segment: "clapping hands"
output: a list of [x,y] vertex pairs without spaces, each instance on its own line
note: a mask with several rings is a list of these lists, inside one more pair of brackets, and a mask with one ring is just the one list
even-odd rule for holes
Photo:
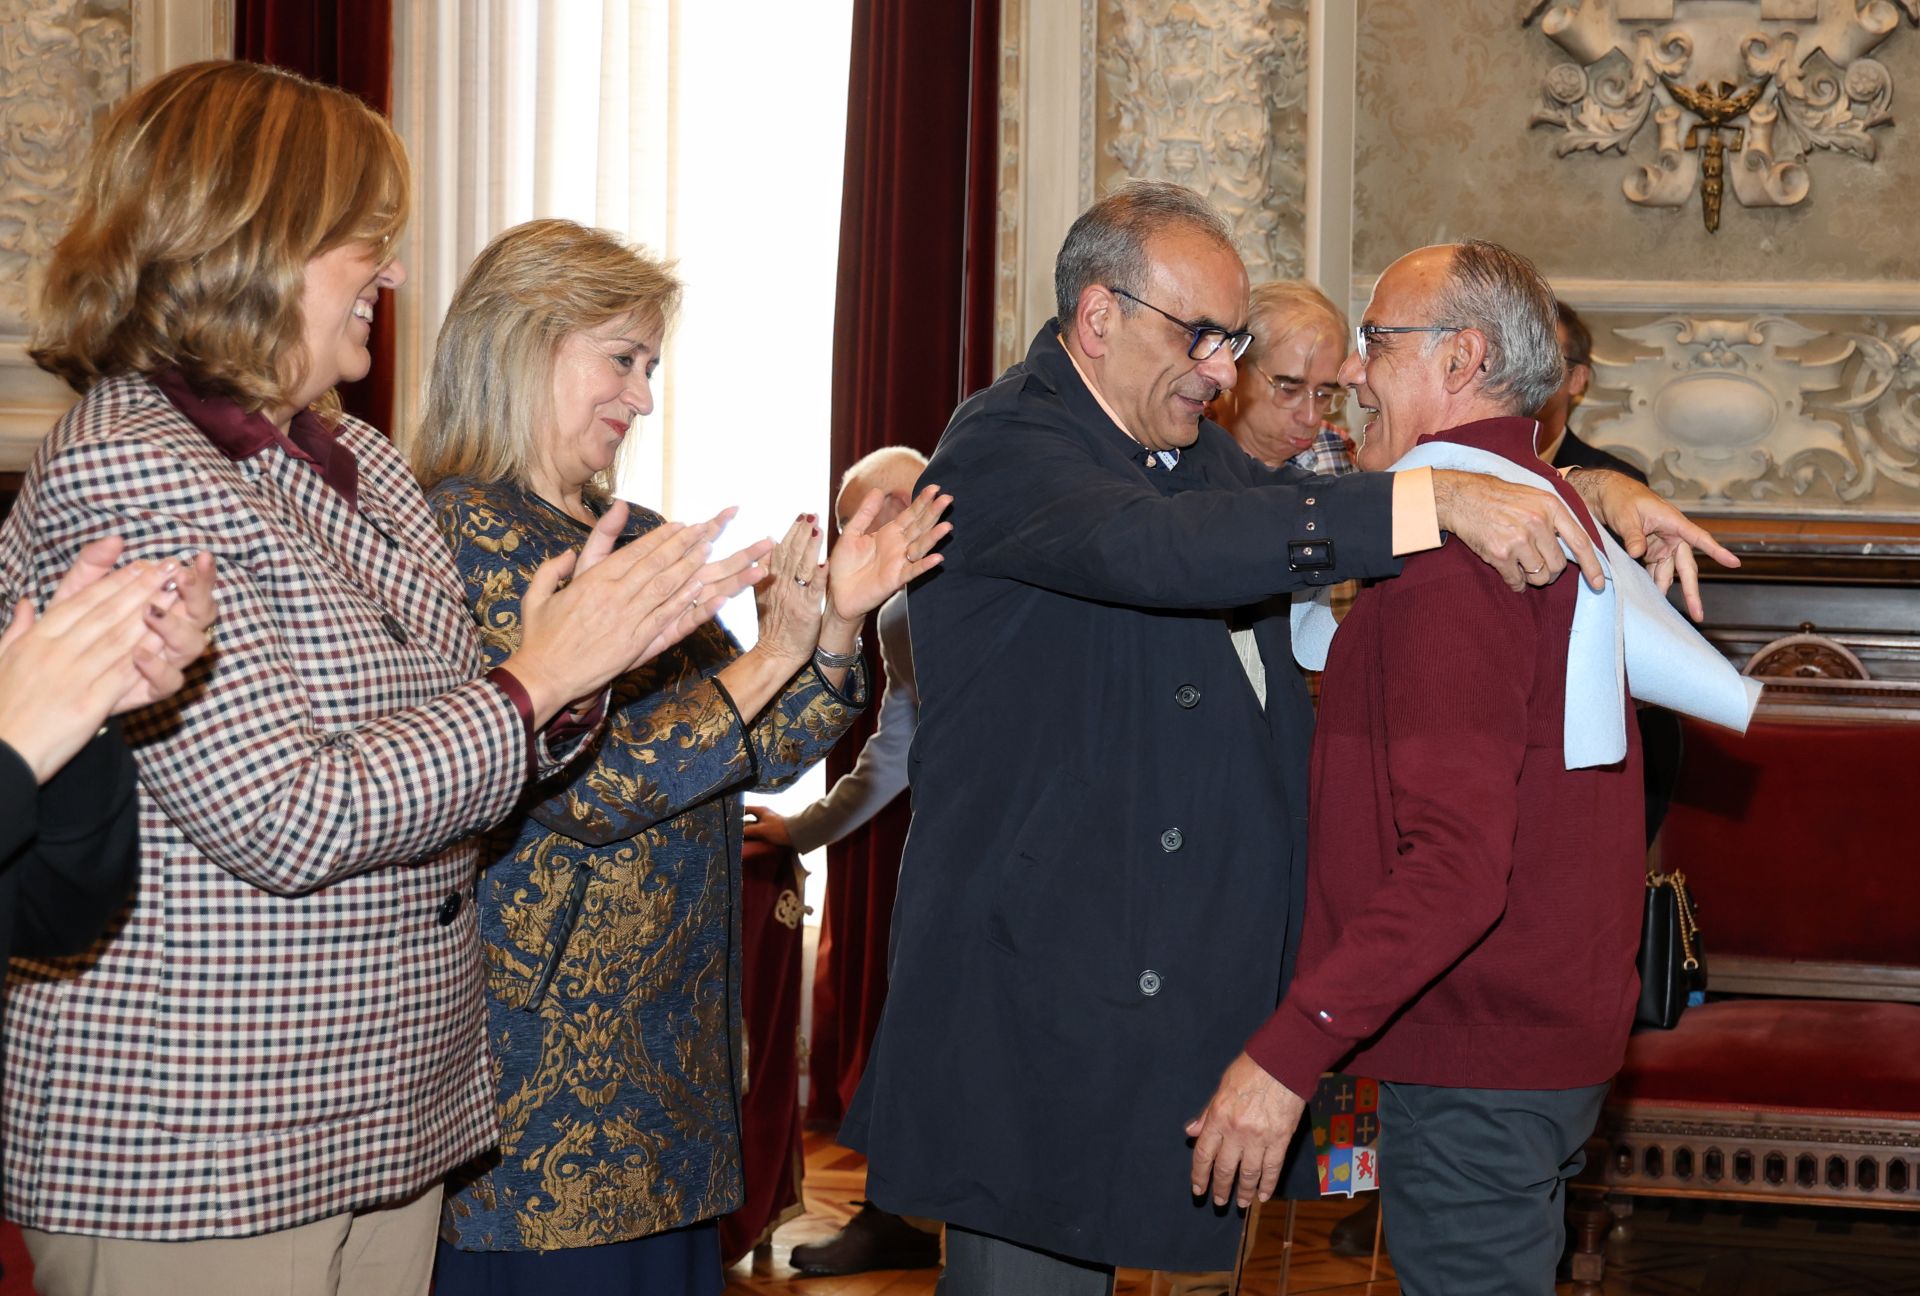
[[104,538],[82,548],[42,614],[27,599],[19,600],[0,643],[0,735],[43,782],[83,747],[109,716],[144,707],[174,694],[183,684],[185,668],[205,651],[215,614],[213,559],[207,553],[184,565],[176,560],[115,565],[124,548],[119,538]]
[[711,546],[735,511],[730,509],[701,524],[665,523],[623,546],[616,546],[628,514],[627,505],[617,502],[600,519],[580,553],[563,553],[540,564],[523,598],[521,643],[505,664],[528,691],[538,723],[544,723],[570,700],[590,698],[616,677],[651,659],[711,618],[731,596],[762,579],[770,542],[761,541],[720,559],[710,559]]
[[828,593],[833,614],[846,621],[859,621],[902,587],[943,561],[933,550],[952,529],[952,523],[939,520],[953,501],[935,485],[929,485],[887,525],[870,531],[884,498],[880,491],[871,491],[853,516],[847,521],[827,563]]

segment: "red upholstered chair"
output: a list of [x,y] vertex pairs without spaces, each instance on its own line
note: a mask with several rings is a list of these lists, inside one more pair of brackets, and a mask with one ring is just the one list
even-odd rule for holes
[[[1587,1182],[1623,1215],[1630,1196],[1670,1196],[1920,1209],[1920,859],[1908,796],[1920,763],[1920,724],[1761,721],[1744,737],[1689,723],[1681,780],[1658,844],[1660,868],[1684,871],[1698,908],[1713,998],[1685,1012],[1676,1030],[1636,1033],[1591,1146]],[[1598,1284],[1606,1211],[1577,1211],[1576,1281]]]

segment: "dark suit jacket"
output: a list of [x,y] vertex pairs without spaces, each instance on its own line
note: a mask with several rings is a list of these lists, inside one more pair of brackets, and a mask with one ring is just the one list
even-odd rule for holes
[[1191,1200],[1184,1123],[1205,1107],[1224,1068],[1275,1006],[1292,958],[1304,897],[1305,774],[1313,714],[1291,651],[1283,599],[1253,614],[1269,692],[1263,712],[1235,653],[1224,615],[1281,590],[1398,570],[1390,551],[1391,482],[1385,474],[1332,479],[1261,468],[1209,422],[1173,470],[1145,469],[1076,373],[1049,322],[1022,363],[958,409],[924,476],[955,495],[944,565],[912,589],[909,613],[922,710],[909,761],[915,813],[902,864],[885,1015],[842,1139],[869,1156],[868,1194],[884,1208],[934,1217],[1076,1258],[1152,1268],[1217,1269],[1232,1264],[1240,1219]]
[[10,747],[0,743],[0,911],[0,967],[10,956],[53,957],[84,953],[130,896],[137,870],[137,828],[134,795],[134,765],[116,723],[91,742],[41,788],[28,767]]
[[1644,485],[1648,483],[1646,474],[1618,456],[1583,441],[1569,429],[1563,434],[1561,442],[1555,449],[1551,462],[1557,467],[1581,467],[1607,469],[1621,473]]
[[23,759],[10,747],[0,742],[0,977],[12,955],[51,958],[84,953],[127,902],[139,871],[134,762],[116,720],[41,787]]

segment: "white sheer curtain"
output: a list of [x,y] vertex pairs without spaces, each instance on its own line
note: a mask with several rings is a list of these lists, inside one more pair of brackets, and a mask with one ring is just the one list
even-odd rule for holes
[[797,511],[826,511],[829,379],[851,0],[448,0],[403,0],[395,6],[394,119],[414,164],[416,210],[401,251],[412,278],[397,298],[396,426],[416,419],[438,325],[466,266],[495,233],[535,216],[561,216],[614,230],[676,260],[688,291],[657,385],[657,408],[629,441],[620,468],[619,493],[685,518],[740,504],[734,535],[777,534]]

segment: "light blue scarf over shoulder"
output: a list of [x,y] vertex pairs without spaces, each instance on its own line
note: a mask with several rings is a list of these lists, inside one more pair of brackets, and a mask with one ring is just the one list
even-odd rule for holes
[[[1625,758],[1626,746],[1624,695],[1744,733],[1761,693],[1761,682],[1742,676],[1663,596],[1650,576],[1603,529],[1601,559],[1608,576],[1604,590],[1595,592],[1571,565],[1565,578],[1580,581],[1569,645],[1565,699],[1564,750],[1566,769],[1613,764]],[[1552,492],[1549,481],[1500,455],[1471,446],[1437,441],[1421,444],[1390,467],[1389,472],[1424,467],[1472,472]],[[1322,670],[1337,626],[1324,589],[1314,596],[1296,596],[1291,613],[1295,657],[1307,669]]]

